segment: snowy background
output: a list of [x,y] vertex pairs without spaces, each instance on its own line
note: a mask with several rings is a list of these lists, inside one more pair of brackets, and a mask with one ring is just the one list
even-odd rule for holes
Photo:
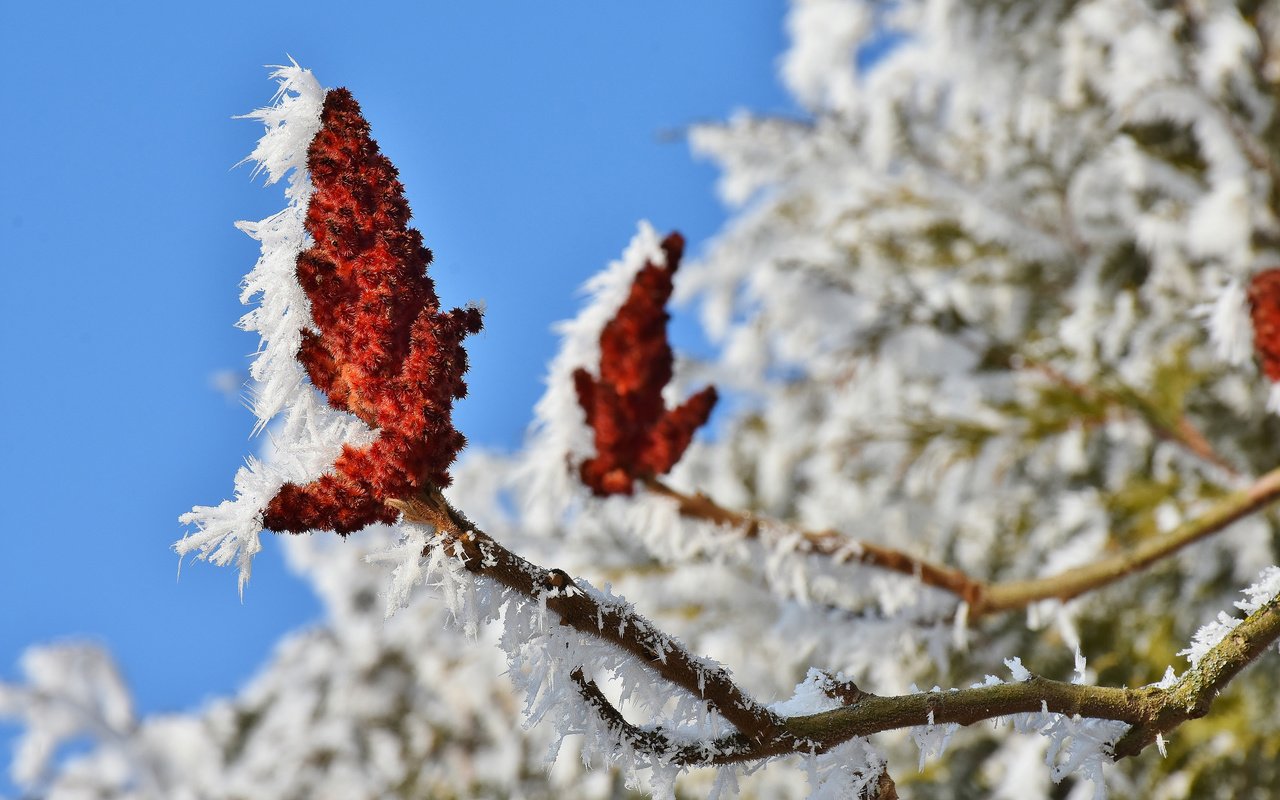
[[[725,118],[738,107],[786,113],[793,108],[775,76],[775,57],[784,50],[783,2],[743,5],[724,0],[694,4],[659,2],[636,8],[575,2],[550,18],[528,4],[390,4],[358,14],[340,3],[314,3],[300,16],[292,7],[230,2],[181,9],[170,4],[7,4],[0,14],[0,63],[9,79],[1,138],[7,155],[0,204],[0,333],[6,364],[0,375],[9,417],[0,469],[0,680],[16,679],[18,658],[30,643],[84,637],[105,644],[120,663],[142,713],[183,710],[241,687],[283,634],[320,615],[310,588],[290,575],[269,538],[241,605],[232,572],[198,564],[182,569],[168,546],[182,533],[175,518],[194,504],[216,503],[229,493],[234,470],[258,443],[246,441],[254,420],[236,399],[255,340],[231,326],[241,313],[237,284],[256,258],[257,244],[231,226],[236,219],[258,219],[280,207],[279,191],[262,189],[238,163],[261,133],[259,124],[230,119],[265,103],[272,89],[263,66],[293,55],[327,84],[353,89],[383,149],[400,169],[416,219],[436,257],[435,275],[445,303],[486,302],[486,330],[472,341],[471,396],[457,409],[458,425],[476,444],[509,449],[519,444],[555,343],[547,327],[576,310],[575,287],[617,254],[641,217],[688,235],[694,254],[723,221],[711,165],[691,158],[681,130],[692,123]],[[694,328],[677,326],[677,341],[689,348]],[[5,752],[16,730],[0,726]]]

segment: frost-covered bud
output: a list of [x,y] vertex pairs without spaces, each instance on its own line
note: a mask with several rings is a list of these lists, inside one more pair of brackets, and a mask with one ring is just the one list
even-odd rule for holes
[[615,316],[605,326],[600,337],[600,377],[579,368],[573,375],[578,400],[595,435],[596,456],[584,462],[579,469],[582,480],[596,495],[631,494],[635,479],[669,472],[687,448],[695,430],[706,422],[717,399],[716,388],[708,386],[674,409],[666,409],[661,392],[672,377],[673,354],[667,338],[666,327],[669,315],[664,308],[672,292],[672,278],[683,252],[684,238],[673,232],[662,241],[663,263],[648,262],[636,275],[627,298]]
[[397,514],[384,501],[408,496],[427,484],[444,486],[451,482],[447,471],[466,441],[451,422],[452,400],[466,396],[467,357],[461,340],[481,329],[481,314],[475,307],[441,312],[432,280],[424,272],[432,257],[419,232],[407,226],[411,214],[394,166],[380,153],[356,102],[346,89],[335,89],[325,94],[320,127],[308,150],[308,169],[315,187],[306,215],[306,228],[315,243],[297,258],[297,279],[310,300],[314,329],[304,331],[297,359],[333,407],[352,413],[380,432],[380,438],[364,447],[346,446],[331,472],[306,485],[285,484],[267,506],[263,518],[265,528],[278,531],[334,530],[346,534],[374,522],[393,522]]

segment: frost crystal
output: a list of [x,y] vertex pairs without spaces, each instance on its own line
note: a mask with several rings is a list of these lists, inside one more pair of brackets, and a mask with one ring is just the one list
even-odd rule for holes
[[1107,796],[1104,768],[1112,762],[1112,752],[1114,745],[1129,728],[1128,723],[1106,720],[1097,720],[1050,713],[1045,709],[1038,713],[1020,714],[1011,717],[1015,731],[1022,733],[1037,733],[1045,737],[1049,742],[1045,757],[1050,769],[1050,775],[1054,782],[1059,782],[1068,775],[1075,775],[1092,783],[1094,800],[1104,800]]
[[1031,672],[1023,666],[1019,657],[1014,657],[1005,659],[1004,663],[1010,669],[1014,682],[1024,682],[1032,678]]
[[[910,734],[919,751],[919,758],[918,767],[922,772],[928,759],[941,757],[945,752],[954,733],[959,729],[959,725],[952,723],[938,725],[934,723],[933,712],[930,711],[927,725],[910,728]],[[941,691],[938,686],[932,691]]]
[[[769,709],[782,716],[799,716],[815,714],[841,707],[843,702],[830,691],[833,681],[832,676],[816,668],[809,668],[804,681],[796,685],[792,698],[769,705]],[[838,674],[834,680],[839,681],[845,680],[844,676]]]
[[[1242,618],[1232,616],[1224,611],[1219,611],[1215,620],[1210,622],[1199,628],[1193,636],[1191,645],[1177,654],[1186,657],[1193,668],[1197,667],[1202,658],[1243,622]],[[1274,600],[1280,593],[1280,567],[1272,566],[1262,571],[1255,582],[1244,590],[1245,599],[1236,602],[1235,606],[1247,614],[1251,614]]]
[[824,753],[809,757],[806,763],[810,792],[807,800],[846,800],[871,796],[886,768],[886,760],[866,739],[854,738],[831,749]]
[[1222,289],[1213,303],[1205,308],[1207,328],[1217,356],[1225,363],[1235,366],[1248,363],[1253,353],[1253,327],[1250,321],[1248,299],[1239,281],[1231,280]]
[[319,402],[305,382],[305,373],[295,358],[304,329],[311,324],[309,303],[295,277],[296,259],[310,241],[304,225],[306,209],[313,191],[307,172],[307,149],[319,128],[324,90],[309,71],[294,64],[273,68],[278,87],[273,104],[245,116],[263,123],[267,130],[247,160],[255,161],[255,173],[266,172],[268,185],[287,178],[287,208],[257,223],[241,222],[236,226],[261,243],[261,256],[243,283],[242,302],[259,304],[239,321],[240,328],[258,333],[262,344],[249,370],[255,383],[251,390],[259,430],[280,411],[288,409],[277,433],[286,456],[268,466],[252,459],[235,474],[235,498],[213,507],[197,506],[179,520],[198,529],[173,545],[181,557],[191,552],[218,565],[236,564],[239,571],[238,585],[241,594],[250,576],[253,558],[260,549],[261,511],[282,485],[292,481],[309,480],[321,473],[341,449],[343,442],[368,438],[364,424],[346,419]]

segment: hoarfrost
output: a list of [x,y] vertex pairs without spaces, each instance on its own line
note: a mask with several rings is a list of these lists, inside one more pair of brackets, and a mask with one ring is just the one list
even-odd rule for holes
[[[934,723],[934,713],[930,710],[927,725],[910,728],[910,735],[919,750],[918,768],[922,772],[928,759],[941,757],[945,752],[954,733],[959,729],[959,725],[952,723],[938,725]],[[935,687],[933,691],[940,691],[940,687]]]
[[828,691],[834,681],[843,681],[848,679],[843,675],[838,673],[835,677],[815,668],[809,668],[804,681],[796,685],[792,698],[769,705],[769,710],[784,717],[809,715],[839,708],[844,704]]
[[259,333],[261,346],[250,367],[252,406],[258,420],[255,433],[284,411],[271,443],[275,456],[269,465],[252,459],[236,473],[234,498],[215,506],[196,506],[179,520],[198,529],[173,545],[180,557],[191,553],[219,565],[235,564],[239,570],[238,587],[241,595],[250,576],[253,557],[260,551],[261,511],[285,482],[306,483],[321,475],[346,443],[364,444],[376,435],[362,421],[328,407],[310,386],[296,357],[303,329],[311,324],[309,301],[295,278],[297,255],[310,244],[304,225],[307,205],[313,190],[306,169],[307,148],[319,129],[324,90],[309,71],[294,64],[273,68],[278,87],[272,105],[243,116],[263,123],[266,131],[247,160],[255,162],[254,175],[265,171],[268,185],[286,179],[287,208],[259,222],[240,222],[236,226],[261,243],[261,256],[244,280],[241,302],[259,304],[240,319],[239,328]]
[[810,789],[809,800],[845,800],[869,796],[887,767],[885,758],[866,739],[854,738],[820,754],[809,757],[805,762]]
[[[1198,629],[1193,636],[1191,644],[1177,654],[1187,658],[1193,668],[1197,667],[1206,654],[1243,622],[1242,618],[1232,616],[1224,611],[1219,611],[1215,619]],[[1243,590],[1246,598],[1235,602],[1235,606],[1247,615],[1253,613],[1273,601],[1280,592],[1280,567],[1272,566],[1262,571],[1254,583]]]
[[[592,447],[568,374],[598,361],[598,335],[645,259],[661,257],[655,232],[643,224],[625,255],[589,285],[585,311],[568,324],[525,453],[509,458],[470,453],[458,466],[455,501],[511,547],[599,582],[601,603],[630,596],[693,650],[734,665],[738,680],[764,696],[794,695],[773,708],[785,714],[832,707],[809,665],[831,666],[882,693],[1008,652],[1010,638],[968,629],[957,598],[857,564],[859,540],[905,550],[993,580],[1019,580],[1090,562],[1151,520],[1160,529],[1189,518],[1235,480],[1184,438],[1197,431],[1241,476],[1274,459],[1265,436],[1232,439],[1221,431],[1265,431],[1264,403],[1280,410],[1280,387],[1266,394],[1249,364],[1253,337],[1242,286],[1277,256],[1268,143],[1275,98],[1256,76],[1276,74],[1273,13],[1247,19],[1225,4],[1164,8],[1136,0],[1027,4],[810,0],[792,4],[783,79],[812,118],[743,115],[692,131],[693,149],[721,165],[720,194],[739,210],[700,261],[682,267],[678,298],[699,302],[704,326],[722,349],[702,370],[724,390],[726,410],[717,440],[696,442],[672,476],[672,485],[760,515],[755,534],[687,519],[665,498],[592,500],[576,485],[570,466]],[[631,786],[661,793],[701,791],[797,797],[788,765],[690,774],[635,750],[588,707],[568,675],[577,666],[640,725],[687,741],[732,730],[694,693],[672,690],[643,666],[556,623],[546,595],[528,601],[466,573],[425,527],[374,527],[338,546],[325,537],[289,537],[284,550],[325,599],[329,625],[285,641],[272,664],[242,695],[194,714],[139,722],[122,740],[97,729],[99,746],[56,778],[118,796],[147,782],[148,758],[162,766],[160,798],[388,795],[415,779],[422,794],[473,795],[479,775],[513,793],[607,796],[619,790],[607,772],[584,778],[578,760],[614,770]],[[323,90],[297,65],[280,68],[278,102],[252,116],[268,128],[252,157],[271,183],[288,177],[286,210],[243,228],[262,242],[262,257],[244,285],[245,327],[264,339],[253,372],[259,426],[273,419],[268,456],[238,473],[234,500],[184,516],[196,529],[177,548],[249,573],[261,505],[285,480],[307,481],[330,463],[340,443],[372,436],[361,424],[330,412],[308,388],[292,356],[309,312],[291,277],[308,185],[300,165]],[[1104,791],[1102,770],[1124,726],[1045,712],[1012,719],[1031,738],[1003,736],[979,774],[995,797],[1045,797],[1042,775],[1025,758],[1043,753],[1056,780],[1073,771]],[[1109,588],[1107,623],[1128,627],[1137,614],[1167,614],[1169,597],[1181,599],[1180,615],[1207,615],[1204,597],[1220,596],[1223,566],[1245,576],[1273,560],[1263,520],[1203,542],[1173,570]],[[847,797],[873,786],[886,762],[865,740],[802,759],[815,797]],[[1056,622],[1069,644],[1098,624],[1093,596],[1028,608],[1033,627]],[[882,737],[893,758],[938,750],[949,726],[922,726],[913,737]],[[832,560],[808,555],[797,529],[838,531],[852,542]],[[908,36],[871,68],[858,67],[858,49],[885,30]],[[1183,651],[1195,663],[1239,622],[1223,614]],[[511,735],[521,706],[506,696],[502,667],[522,689],[528,741]],[[1274,596],[1278,578],[1268,570],[1242,602],[1246,612]],[[536,788],[527,782],[553,741],[561,759]],[[1057,636],[1028,637],[1028,664]],[[412,709],[397,720],[398,753],[385,726],[397,709]],[[1006,662],[1014,682],[1032,678],[1016,657]],[[466,636],[499,640],[500,648],[468,647]],[[0,705],[14,715],[16,689],[4,687]]]

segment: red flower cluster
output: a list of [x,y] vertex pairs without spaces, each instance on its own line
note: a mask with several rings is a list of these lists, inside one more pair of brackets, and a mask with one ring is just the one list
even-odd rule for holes
[[679,233],[671,233],[662,243],[666,266],[648,263],[637,273],[626,301],[600,334],[601,355],[599,379],[580,368],[573,373],[578,400],[595,435],[596,456],[580,465],[580,478],[596,495],[631,494],[634,480],[665,473],[675,465],[691,441],[694,431],[706,422],[717,399],[716,389],[709,385],[675,409],[666,409],[660,393],[672,376],[673,355],[667,339],[665,305],[672,292],[672,278],[682,255],[685,240]]
[[375,522],[394,522],[397,513],[384,501],[408,497],[425,484],[448,485],[448,468],[466,442],[450,421],[453,399],[465,397],[467,357],[461,340],[481,329],[481,313],[472,307],[441,313],[433,282],[424,272],[432,257],[418,231],[408,227],[410,211],[394,166],[380,153],[356,102],[346,89],[334,89],[326,94],[321,117],[322,126],[308,150],[308,166],[315,189],[307,211],[306,226],[315,243],[297,258],[297,278],[311,301],[315,330],[304,331],[298,357],[315,386],[325,393],[331,406],[351,412],[381,432],[379,439],[363,449],[348,445],[334,464],[334,471],[305,486],[285,484],[264,512],[264,527],[276,531],[333,530],[345,534]]
[[1280,268],[1271,268],[1255,274],[1248,289],[1248,296],[1254,333],[1255,350],[1260,360],[1263,373],[1273,383],[1280,383]]

